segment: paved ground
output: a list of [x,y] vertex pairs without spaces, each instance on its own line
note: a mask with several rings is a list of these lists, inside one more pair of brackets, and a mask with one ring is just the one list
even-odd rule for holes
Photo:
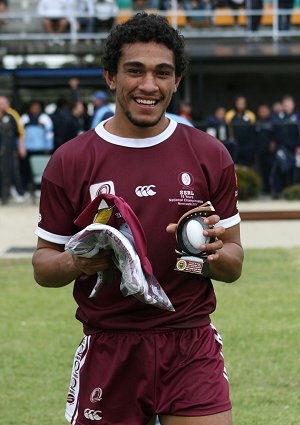
[[[12,202],[8,205],[0,205],[0,227],[1,231],[0,250],[0,257],[14,257],[31,256],[35,246],[37,238],[34,233],[37,224],[38,212],[38,205],[32,205],[31,200],[24,204],[16,204]],[[291,220],[281,220],[243,221],[241,227],[242,242],[245,248],[291,247],[296,246],[300,246],[300,220]],[[250,202],[240,202],[240,211],[280,211],[295,210],[300,211],[300,201],[252,201]]]

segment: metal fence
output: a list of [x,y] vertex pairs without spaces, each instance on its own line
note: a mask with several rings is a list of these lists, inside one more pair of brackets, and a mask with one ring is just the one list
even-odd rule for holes
[[[293,9],[279,9],[278,0],[270,2],[263,2],[263,9],[254,9],[252,0],[246,0],[244,7],[239,9],[231,9],[227,6],[222,7],[216,6],[209,2],[205,3],[205,8],[194,10],[184,7],[176,0],[171,0],[170,9],[163,11],[155,9],[150,11],[166,16],[173,26],[180,29],[186,39],[229,38],[253,38],[262,37],[277,40],[283,37],[300,37],[300,6],[296,2]],[[8,12],[1,14],[0,18],[5,20],[6,24],[0,26],[0,42],[10,41],[27,40],[37,41],[49,39],[49,34],[45,33],[42,23],[43,18],[36,11],[31,2],[21,2],[18,8],[10,8]],[[92,33],[83,33],[78,31],[77,18],[82,17],[91,17],[87,15],[77,14],[74,9],[68,17],[69,23],[69,30],[57,37],[75,44],[81,40],[101,40],[106,38],[107,31],[99,31]],[[138,11],[130,9],[119,7],[117,15],[115,19],[117,23],[122,22]],[[255,17],[260,17],[260,22],[257,30],[253,30],[251,23]]]

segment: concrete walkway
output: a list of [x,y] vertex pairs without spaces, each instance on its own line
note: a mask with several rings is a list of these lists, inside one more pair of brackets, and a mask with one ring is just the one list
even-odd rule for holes
[[[16,204],[12,202],[8,205],[0,205],[0,227],[1,231],[0,248],[0,257],[5,258],[31,256],[36,244],[37,238],[34,233],[38,220],[38,205],[32,205],[31,200],[24,204]],[[291,247],[300,246],[300,219],[291,219],[289,220],[244,220],[241,225],[241,234],[243,246],[247,248]],[[266,201],[257,201],[239,202],[239,208],[241,213],[247,211],[289,211],[294,210],[300,212],[300,201]]]

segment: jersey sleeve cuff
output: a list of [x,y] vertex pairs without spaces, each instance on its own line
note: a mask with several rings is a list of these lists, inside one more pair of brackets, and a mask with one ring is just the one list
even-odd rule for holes
[[36,235],[42,239],[53,243],[64,245],[68,242],[72,235],[68,236],[64,236],[51,233],[39,227],[37,227],[35,231],[35,235]]
[[240,215],[238,212],[237,214],[231,217],[225,219],[221,219],[216,225],[216,227],[222,226],[225,228],[229,228],[234,226],[235,225],[239,224],[241,221]]

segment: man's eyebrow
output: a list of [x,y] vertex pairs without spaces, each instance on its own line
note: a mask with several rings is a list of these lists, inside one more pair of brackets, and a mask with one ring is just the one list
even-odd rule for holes
[[[125,62],[123,66],[125,67],[123,68],[134,67],[142,68],[146,66],[141,62],[137,61],[127,61],[129,62]],[[163,63],[159,64],[154,68],[159,69],[163,69],[167,68],[173,71],[175,70],[175,66],[169,63]]]

